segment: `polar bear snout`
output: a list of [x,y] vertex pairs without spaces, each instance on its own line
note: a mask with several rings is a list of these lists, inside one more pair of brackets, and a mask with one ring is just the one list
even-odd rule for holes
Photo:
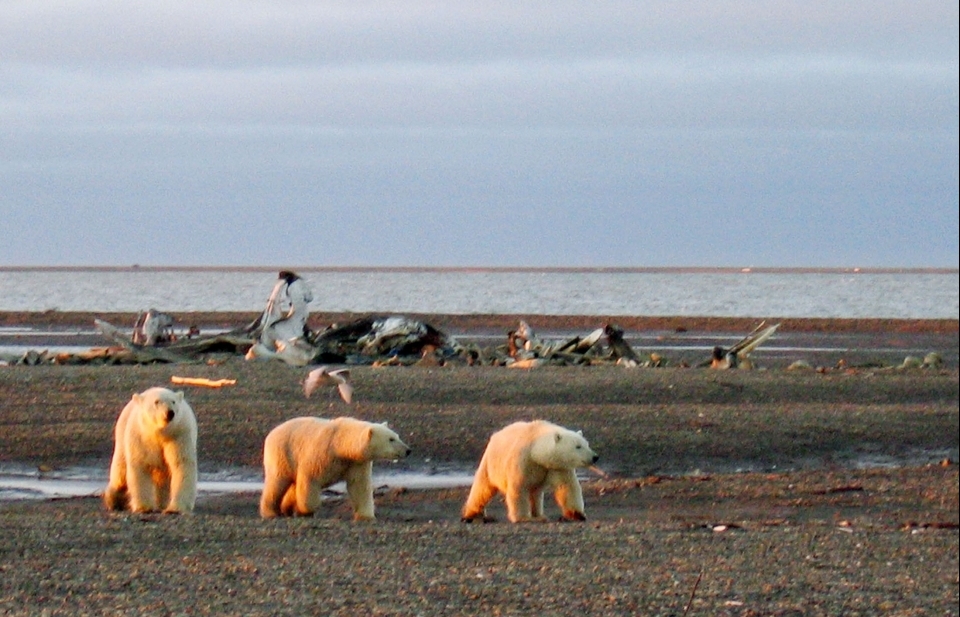
[[170,408],[168,408],[166,412],[166,420],[168,423],[173,421],[174,417],[175,417],[175,413],[174,409]]
[[408,457],[412,453],[412,449],[401,442],[394,450],[392,460],[396,461]]
[[592,463],[597,463],[599,459],[600,458],[598,454],[594,453],[591,460]]

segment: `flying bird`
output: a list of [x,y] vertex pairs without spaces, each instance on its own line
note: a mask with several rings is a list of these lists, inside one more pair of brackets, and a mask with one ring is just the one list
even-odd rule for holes
[[343,369],[331,370],[326,366],[321,366],[309,372],[303,384],[305,396],[309,398],[313,392],[319,387],[325,387],[336,386],[342,399],[347,403],[350,404],[352,400],[353,387],[349,382],[349,369]]

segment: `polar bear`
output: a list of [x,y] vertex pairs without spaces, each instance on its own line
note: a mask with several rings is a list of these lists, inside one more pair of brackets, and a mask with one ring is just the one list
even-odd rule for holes
[[371,482],[373,460],[396,460],[409,455],[411,450],[386,423],[380,424],[344,417],[331,420],[313,417],[298,417],[278,425],[267,435],[264,445],[264,485],[260,506],[260,515],[265,518],[295,515],[310,516],[320,507],[321,490],[343,479],[346,483],[348,499],[353,507],[355,520],[375,520],[372,483]]
[[498,491],[504,494],[509,520],[513,523],[534,520],[543,520],[543,492],[551,488],[565,520],[585,520],[583,495],[574,470],[594,464],[599,459],[582,434],[543,420],[510,424],[492,435],[476,472],[470,493],[462,512],[462,520],[469,521],[479,518],[486,521],[485,507]]
[[193,410],[184,398],[183,392],[176,392],[160,387],[155,387],[133,395],[118,417],[115,428],[115,447],[110,469],[109,482],[103,496],[107,509],[116,511],[128,509],[134,512],[150,512],[162,509],[166,513],[190,513],[194,509],[197,491],[197,424]]

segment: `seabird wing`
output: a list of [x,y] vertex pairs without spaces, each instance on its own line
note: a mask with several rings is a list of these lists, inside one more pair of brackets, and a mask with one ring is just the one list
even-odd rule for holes
[[353,388],[349,381],[350,373],[349,369],[339,369],[328,372],[329,374],[337,383],[338,390],[342,399],[349,405],[352,401]]
[[352,401],[353,386],[347,381],[343,381],[338,384],[338,388],[341,398],[349,405]]
[[310,397],[314,390],[322,385],[326,385],[331,383],[326,366],[322,366],[311,371],[310,372],[304,382],[304,392],[306,397]]

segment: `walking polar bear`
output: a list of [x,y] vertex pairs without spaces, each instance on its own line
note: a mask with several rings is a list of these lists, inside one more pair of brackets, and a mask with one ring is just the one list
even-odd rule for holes
[[395,460],[408,456],[412,450],[385,424],[378,424],[345,417],[330,420],[313,417],[298,417],[278,425],[267,436],[264,443],[264,486],[260,504],[260,515],[265,518],[297,515],[310,516],[320,507],[322,489],[345,479],[348,498],[353,508],[355,520],[375,520],[372,480],[371,482],[373,460]]
[[497,492],[504,494],[509,520],[514,523],[533,520],[543,520],[543,492],[552,489],[564,519],[584,521],[585,517],[582,491],[574,470],[594,464],[599,458],[581,434],[546,421],[539,420],[530,422],[517,422],[502,429],[492,435],[477,469],[469,496],[462,512],[462,519],[469,522],[475,519],[488,520],[484,508]]
[[197,425],[194,413],[181,392],[175,392],[159,386],[134,395],[121,412],[115,426],[115,446],[110,469],[109,482],[104,494],[105,505],[110,510],[118,511],[128,509],[134,512],[152,512],[162,509],[166,513],[190,513],[194,509],[197,491]]

